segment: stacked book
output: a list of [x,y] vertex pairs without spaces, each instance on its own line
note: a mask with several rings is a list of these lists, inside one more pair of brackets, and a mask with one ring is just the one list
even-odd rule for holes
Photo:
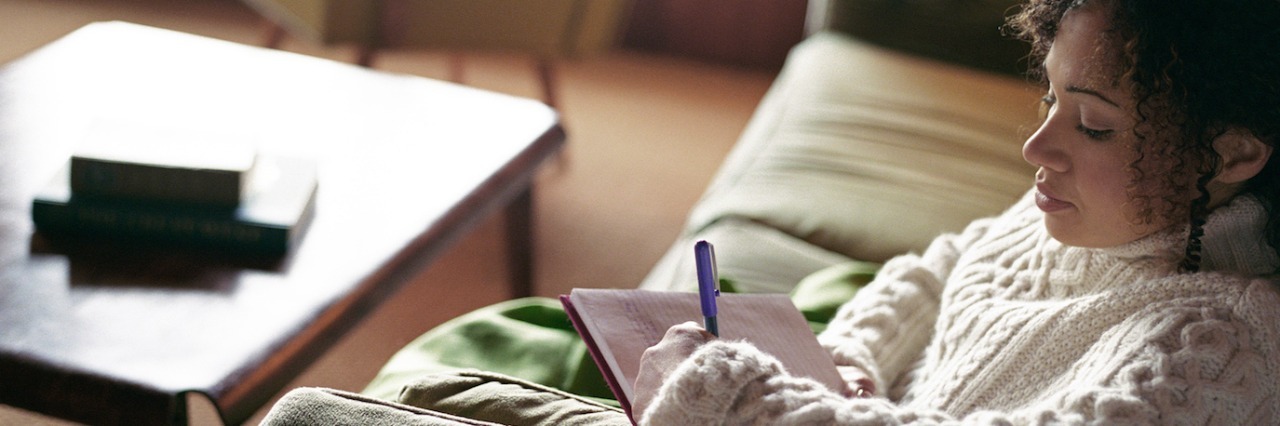
[[210,248],[237,254],[282,255],[298,244],[313,214],[317,182],[315,162],[301,158],[259,155],[252,146],[220,138],[146,128],[122,128],[96,129],[49,185],[34,197],[31,215],[39,233],[57,238],[67,237],[141,241],[148,243]]

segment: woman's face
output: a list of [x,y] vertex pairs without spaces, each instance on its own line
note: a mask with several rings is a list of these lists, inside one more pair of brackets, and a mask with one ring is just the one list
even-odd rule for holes
[[1025,160],[1039,168],[1036,177],[1036,204],[1045,213],[1045,224],[1050,235],[1064,244],[1085,247],[1111,247],[1136,240],[1168,225],[1167,223],[1135,224],[1136,210],[1126,189],[1133,178],[1127,166],[1137,157],[1133,148],[1134,104],[1128,87],[1117,80],[1108,43],[1103,35],[1110,25],[1107,16],[1097,7],[1086,6],[1066,13],[1044,64],[1050,87],[1045,99],[1047,117],[1041,126],[1025,143],[1023,153]]

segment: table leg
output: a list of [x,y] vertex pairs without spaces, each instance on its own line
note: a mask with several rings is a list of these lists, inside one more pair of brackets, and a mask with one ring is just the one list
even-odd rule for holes
[[356,47],[355,61],[356,65],[367,68],[374,68],[378,49],[377,47],[369,44],[361,44]]
[[505,209],[508,250],[508,265],[510,277],[511,294],[513,298],[533,296],[534,262],[534,237],[533,216],[534,212],[532,186],[522,191]]
[[269,20],[263,19],[264,25],[263,38],[261,45],[264,47],[272,49],[279,49],[286,35],[284,28],[277,24]]
[[558,77],[551,59],[545,58],[538,58],[536,64],[542,97],[542,101],[553,108],[558,108],[559,101],[558,96]]

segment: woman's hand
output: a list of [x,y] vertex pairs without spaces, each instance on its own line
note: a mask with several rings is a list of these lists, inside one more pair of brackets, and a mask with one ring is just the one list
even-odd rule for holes
[[660,342],[649,348],[642,354],[638,375],[635,383],[632,404],[632,416],[637,421],[652,402],[668,375],[682,362],[687,359],[700,347],[716,337],[693,322],[688,322],[670,327]]
[[875,396],[876,390],[874,382],[867,373],[860,368],[851,366],[837,366],[838,371],[842,377],[846,385],[845,396],[853,398],[865,398]]

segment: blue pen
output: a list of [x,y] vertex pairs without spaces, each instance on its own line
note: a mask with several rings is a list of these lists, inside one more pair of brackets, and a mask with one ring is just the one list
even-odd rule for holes
[[717,306],[716,299],[720,294],[717,269],[714,251],[714,247],[708,241],[698,241],[695,245],[695,259],[702,313],[704,317],[704,328],[709,332],[718,337],[719,333],[717,319]]

